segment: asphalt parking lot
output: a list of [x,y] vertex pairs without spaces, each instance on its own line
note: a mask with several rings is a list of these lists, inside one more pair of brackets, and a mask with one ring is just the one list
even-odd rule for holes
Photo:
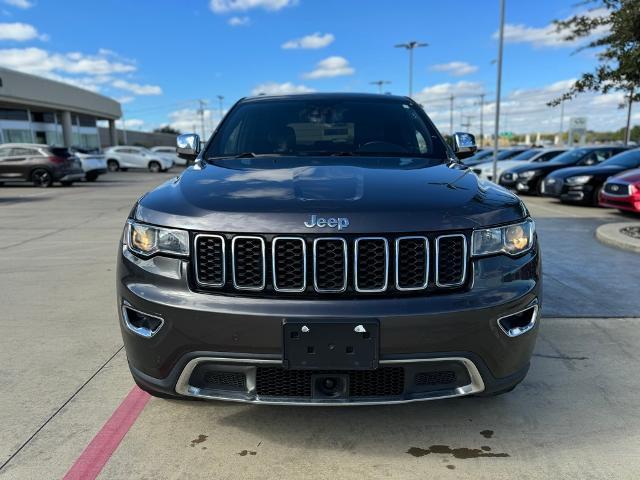
[[[638,407],[640,356],[640,297],[637,293],[638,255],[602,245],[594,239],[595,226],[624,218],[614,211],[561,205],[552,200],[529,197],[525,200],[536,221],[543,248],[545,301],[542,326],[529,377],[512,393],[497,398],[468,398],[384,407],[346,408],[277,407],[148,399],[98,478],[414,478],[584,478],[637,478],[640,471],[640,417]],[[117,322],[114,267],[118,236],[132,204],[139,195],[172,174],[121,172],[105,175],[97,183],[42,190],[20,185],[0,187],[0,332],[0,466],[0,479],[61,479],[132,389]]]

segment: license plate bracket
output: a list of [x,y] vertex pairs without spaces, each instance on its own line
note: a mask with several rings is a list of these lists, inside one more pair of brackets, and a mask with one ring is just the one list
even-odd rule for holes
[[321,370],[370,370],[378,368],[379,350],[379,322],[375,320],[360,321],[338,320],[306,321],[286,318],[283,322],[283,367],[290,369]]

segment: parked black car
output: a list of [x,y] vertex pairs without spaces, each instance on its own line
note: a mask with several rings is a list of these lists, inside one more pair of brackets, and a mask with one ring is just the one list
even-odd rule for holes
[[564,202],[598,205],[599,201],[599,194],[606,180],[610,177],[624,171],[640,167],[640,148],[620,153],[601,163],[593,166],[565,168],[556,171],[546,177],[542,190],[545,196],[557,197]]
[[502,173],[499,180],[500,185],[515,189],[519,193],[542,194],[543,179],[550,173],[560,169],[572,166],[580,167],[596,165],[625,150],[625,147],[619,146],[599,146],[597,147],[586,147],[573,149],[559,155],[548,162],[538,163],[529,163],[516,167],[510,169]]
[[[120,324],[131,372],[138,385],[155,396],[219,399],[247,402],[321,405],[405,402],[470,395],[492,395],[512,390],[526,375],[537,335],[541,290],[541,262],[534,224],[523,202],[504,188],[483,182],[459,161],[420,106],[407,97],[359,94],[309,94],[244,98],[233,106],[202,151],[197,134],[179,136],[177,153],[197,164],[142,197],[134,206],[125,227],[118,258],[117,297]],[[456,133],[453,138],[459,158],[475,150],[473,135]]]
[[81,167],[79,159],[72,155],[67,148],[50,146],[39,144],[14,143],[0,145],[0,184],[6,181],[25,181],[30,182],[39,187],[49,187],[55,182],[59,182],[65,186],[70,186],[76,181],[82,180],[85,175]]

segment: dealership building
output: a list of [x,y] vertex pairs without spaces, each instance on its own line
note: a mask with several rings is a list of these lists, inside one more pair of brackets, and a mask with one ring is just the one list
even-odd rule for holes
[[63,146],[76,146],[86,148],[97,148],[101,146],[97,120],[104,120],[108,121],[108,139],[110,145],[118,145],[118,133],[116,129],[115,121],[122,116],[121,106],[117,101],[102,95],[64,83],[0,67],[0,143],[38,143]]

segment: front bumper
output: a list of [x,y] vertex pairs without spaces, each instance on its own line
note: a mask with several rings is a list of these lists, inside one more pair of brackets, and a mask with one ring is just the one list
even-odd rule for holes
[[[142,260],[123,248],[118,261],[118,302],[163,319],[163,325],[153,337],[144,337],[128,329],[120,307],[120,323],[131,371],[137,383],[145,389],[166,394],[259,403],[300,404],[330,404],[397,403],[499,391],[516,384],[526,375],[538,330],[537,316],[530,332],[514,337],[507,336],[498,323],[500,317],[521,311],[539,301],[541,293],[540,257],[536,247],[519,258],[500,256],[475,259],[470,263],[473,285],[469,290],[442,294],[400,298],[365,298],[360,300],[284,299],[214,295],[190,291],[188,283],[188,261],[161,257]],[[271,374],[287,379],[291,371],[282,367],[282,323],[284,319],[320,320],[325,319],[365,320],[377,319],[380,326],[380,368],[402,367],[403,390],[379,395],[352,396],[348,394],[333,399],[313,395],[262,395],[256,380],[265,368],[272,368]],[[229,375],[243,373],[245,383],[238,389],[203,388],[192,377],[201,364]],[[454,382],[417,386],[416,374],[432,371],[458,372]],[[346,382],[353,382],[350,372],[325,372],[329,375],[344,376]]]

